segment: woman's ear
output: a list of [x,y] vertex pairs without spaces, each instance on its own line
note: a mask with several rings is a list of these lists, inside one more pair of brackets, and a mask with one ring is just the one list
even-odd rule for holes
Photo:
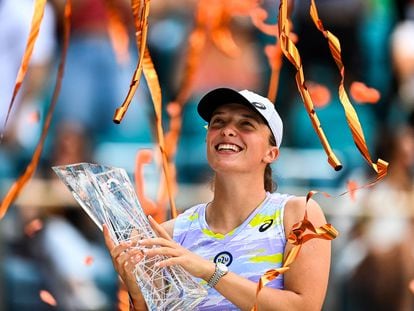
[[265,163],[269,163],[269,164],[273,162],[278,158],[279,154],[279,148],[275,146],[270,146],[263,160]]

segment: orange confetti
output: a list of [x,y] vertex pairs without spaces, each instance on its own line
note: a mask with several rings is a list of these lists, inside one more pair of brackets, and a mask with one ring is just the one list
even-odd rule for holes
[[84,259],[84,264],[87,266],[91,266],[93,264],[94,260],[93,256],[86,256]]
[[276,24],[274,25],[265,24],[265,20],[267,19],[268,15],[267,11],[262,8],[259,7],[251,11],[250,16],[252,20],[254,26],[256,27],[264,33],[268,35],[277,37],[278,35],[278,29]]
[[35,124],[39,122],[40,120],[40,112],[38,111],[34,111],[32,112],[27,116],[27,120],[29,124]]
[[327,30],[325,30],[322,22],[319,18],[317,8],[314,0],[311,0],[310,15],[316,27],[324,36],[327,39],[329,48],[332,56],[338,68],[341,78],[338,91],[340,101],[345,111],[345,116],[355,144],[363,157],[374,170],[377,174],[377,180],[379,180],[386,176],[387,172],[388,163],[382,159],[378,159],[377,163],[373,163],[365,140],[363,131],[357,114],[349,99],[344,87],[345,73],[345,69],[342,60],[340,43],[337,37]]
[[24,228],[24,230],[25,234],[31,238],[39,231],[43,228],[43,222],[39,219],[38,218],[29,222]]
[[0,219],[3,218],[9,207],[19,194],[23,188],[32,177],[36,170],[43,148],[47,135],[52,119],[53,112],[55,108],[60,90],[64,71],[66,57],[70,34],[71,3],[71,0],[67,0],[65,5],[64,14],[63,46],[61,52],[61,58],[58,70],[58,74],[50,105],[42,130],[41,136],[35,150],[30,163],[29,163],[24,172],[12,185],[1,202],[0,207]]
[[135,179],[136,192],[145,214],[150,215],[160,223],[166,221],[167,214],[166,210],[162,204],[158,204],[156,203],[145,195],[144,182],[144,174],[143,169],[144,165],[149,163],[152,161],[153,155],[152,151],[143,149],[138,151],[136,158],[134,175]]
[[9,105],[7,115],[3,127],[5,129],[15,100],[18,93],[21,87],[23,81],[26,75],[34,47],[36,41],[39,34],[40,27],[43,17],[45,9],[46,4],[46,0],[36,0],[34,7],[34,11],[32,19],[31,26],[25,49],[19,70],[17,76],[13,92],[12,98]]
[[295,77],[298,90],[301,95],[307,112],[309,116],[315,131],[319,138],[328,157],[328,163],[336,170],[342,169],[342,166],[333,151],[321,126],[320,122],[315,111],[312,99],[306,87],[303,68],[299,51],[290,36],[291,30],[290,32],[291,25],[288,16],[288,7],[287,0],[281,0],[279,8],[279,17],[278,21],[280,46],[285,56],[295,67],[297,72]]
[[50,292],[45,290],[41,290],[39,294],[42,301],[52,306],[57,306],[57,302]]
[[380,92],[377,89],[368,87],[364,83],[360,82],[353,82],[350,87],[350,93],[352,97],[356,102],[360,103],[364,103],[375,104],[380,100],[381,96]]
[[172,182],[171,174],[169,170],[168,159],[165,150],[165,145],[164,134],[162,126],[162,96],[158,76],[156,71],[147,45],[148,21],[150,6],[150,0],[144,0],[144,4],[140,12],[140,0],[131,0],[131,6],[134,19],[134,24],[137,35],[136,42],[139,52],[139,59],[135,71],[133,75],[127,95],[124,101],[120,107],[116,109],[113,121],[119,124],[123,118],[139,85],[139,82],[143,72],[147,83],[151,97],[155,113],[155,123],[159,146],[162,158],[162,164],[165,180],[170,202],[170,207],[172,218],[177,217],[177,212],[172,193]]
[[412,294],[414,294],[414,280],[411,280],[409,283],[409,289]]
[[321,84],[313,82],[308,82],[307,85],[309,93],[313,101],[316,108],[322,108],[328,105],[331,100],[331,94],[328,88],[325,86]]
[[108,32],[118,63],[123,64],[127,63],[129,59],[129,49],[128,51],[129,43],[129,39],[128,32],[125,26],[125,22],[124,22],[117,6],[113,0],[106,0],[105,2],[108,15]]
[[349,180],[347,183],[347,188],[349,192],[351,200],[354,201],[356,200],[356,190],[358,189],[358,185],[355,181]]
[[268,59],[270,67],[273,69],[279,69],[281,65],[282,61],[280,57],[278,56],[282,55],[280,48],[276,45],[266,45],[264,49],[266,55]]

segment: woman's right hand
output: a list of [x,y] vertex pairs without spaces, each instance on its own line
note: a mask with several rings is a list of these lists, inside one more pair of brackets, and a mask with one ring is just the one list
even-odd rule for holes
[[146,304],[136,280],[135,271],[135,267],[143,257],[143,254],[141,250],[133,246],[133,242],[122,242],[117,245],[113,242],[108,229],[104,223],[103,228],[103,232],[106,246],[110,253],[114,268],[121,278],[127,289],[133,302],[135,310],[146,310]]

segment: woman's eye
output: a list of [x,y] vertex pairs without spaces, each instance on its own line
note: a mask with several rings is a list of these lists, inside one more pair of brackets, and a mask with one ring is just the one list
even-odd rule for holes
[[224,121],[222,119],[216,118],[212,120],[211,120],[210,124],[213,125],[219,125],[223,123]]
[[248,121],[244,121],[240,124],[242,124],[242,126],[247,127],[254,127],[252,123]]

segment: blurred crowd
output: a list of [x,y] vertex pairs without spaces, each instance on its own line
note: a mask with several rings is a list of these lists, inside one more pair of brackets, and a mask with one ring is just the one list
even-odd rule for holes
[[[414,248],[411,242],[414,230],[414,0],[316,0],[320,17],[325,27],[340,39],[345,69],[345,86],[348,90],[353,81],[360,81],[380,92],[382,98],[375,104],[354,104],[373,160],[380,158],[390,162],[388,174],[380,183],[341,196],[350,180],[360,186],[370,184],[376,177],[360,155],[353,141],[337,94],[340,76],[325,39],[313,24],[309,14],[309,1],[295,1],[292,14],[293,30],[297,35],[306,80],[324,85],[331,95],[326,104],[316,110],[329,141],[343,164],[343,169],[337,173],[330,167],[296,88],[294,68],[284,59],[275,104],[284,121],[285,131],[280,160],[274,165],[279,191],[303,195],[312,190],[328,191],[332,197],[321,202],[328,219],[341,233],[334,241],[331,278],[324,310],[412,310],[414,306]],[[144,77],[121,124],[112,123],[113,112],[124,101],[138,58],[130,1],[72,0],[73,6],[70,40],[62,86],[50,130],[34,180],[0,221],[0,310],[48,310],[53,308],[39,298],[39,292],[46,289],[56,300],[58,310],[114,310],[117,303],[118,280],[98,229],[72,198],[51,170],[51,166],[83,162],[90,162],[122,167],[133,176],[137,151],[149,148],[156,153],[155,117],[149,92]],[[25,169],[37,144],[51,99],[62,47],[64,0],[52,0],[48,2],[27,75],[5,128],[4,122],[29,31],[34,0],[0,0],[0,65],[2,76],[0,87],[0,124],[3,135],[0,146],[0,194],[2,199],[12,183]],[[205,155],[205,125],[196,112],[197,100],[210,88],[222,86],[251,90],[266,95],[271,73],[264,50],[266,44],[274,44],[275,38],[264,34],[253,25],[250,18],[239,14],[232,17],[228,26],[239,52],[228,55],[209,39],[199,55],[200,61],[194,72],[191,94],[182,109],[181,131],[175,157],[179,209],[183,210],[209,196],[210,173]],[[149,21],[148,45],[162,89],[164,130],[169,131],[171,112],[166,108],[178,95],[186,67],[189,37],[192,30],[199,1],[152,0]],[[116,50],[108,29],[108,3],[115,4],[130,39],[122,58]],[[160,172],[157,162],[145,174],[147,196],[155,198]],[[263,0],[260,5],[269,13],[267,23],[276,23],[278,0]],[[219,5],[220,0],[213,0],[208,5]]]

